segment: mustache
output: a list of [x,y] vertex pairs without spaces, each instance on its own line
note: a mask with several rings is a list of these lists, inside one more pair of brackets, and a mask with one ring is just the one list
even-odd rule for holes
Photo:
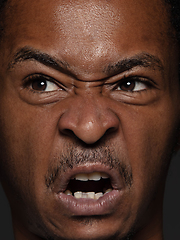
[[58,176],[65,173],[71,169],[72,169],[80,165],[84,165],[88,163],[97,163],[97,162],[105,166],[109,167],[109,169],[116,169],[119,173],[123,179],[126,186],[130,188],[132,186],[133,180],[132,170],[130,165],[125,163],[125,158],[121,156],[122,157],[118,157],[113,148],[108,146],[103,146],[96,148],[84,148],[77,146],[73,145],[69,145],[65,147],[63,147],[62,153],[55,156],[53,158],[51,161],[50,165],[47,172],[45,176],[45,183],[48,188],[52,185]]

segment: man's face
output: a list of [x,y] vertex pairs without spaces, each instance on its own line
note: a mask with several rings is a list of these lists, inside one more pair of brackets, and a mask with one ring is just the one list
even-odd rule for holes
[[179,123],[178,47],[170,37],[168,21],[165,10],[160,1],[129,0],[115,1],[95,0],[91,1],[45,0],[18,0],[10,4],[4,37],[0,53],[1,64],[0,69],[0,135],[1,180],[10,201],[15,229],[28,237],[34,234],[42,238],[53,239],[121,239],[141,229],[141,239],[155,235],[160,223],[164,182]]

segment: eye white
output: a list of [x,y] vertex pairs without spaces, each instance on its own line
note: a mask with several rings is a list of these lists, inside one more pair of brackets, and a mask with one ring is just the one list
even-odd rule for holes
[[142,82],[135,81],[135,86],[133,90],[134,91],[141,91],[146,89],[148,87]]
[[60,88],[59,87],[54,82],[43,79],[43,80],[36,79],[32,81],[30,86],[33,90],[43,92],[48,92],[55,91]]
[[45,81],[46,87],[44,91],[48,91],[46,92],[50,91],[54,91],[59,89],[57,85],[54,83],[50,81]]
[[121,84],[120,83],[116,90],[122,91],[135,92],[141,91],[147,89],[147,85],[144,83],[140,81],[129,81],[125,82]]

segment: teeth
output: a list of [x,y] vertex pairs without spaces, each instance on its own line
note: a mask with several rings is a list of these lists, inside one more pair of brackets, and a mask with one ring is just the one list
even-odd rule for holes
[[95,192],[87,192],[87,197],[93,199],[95,199]]
[[65,193],[67,195],[72,195],[72,192],[70,190],[66,190]]
[[86,192],[88,193],[77,191],[79,192],[75,192],[74,195],[74,197],[78,199],[81,198],[97,199],[95,200],[99,199],[102,195],[103,197],[103,193],[101,192],[95,194],[95,192]]
[[84,193],[82,193],[82,198],[88,198],[88,197],[87,193],[82,192]]
[[90,174],[89,175],[89,180],[98,181],[101,179],[101,173],[97,172],[95,172]]
[[75,192],[74,195],[74,197],[78,199],[81,198],[82,198],[82,192]]
[[[94,192],[87,192],[87,193],[79,191],[74,193],[74,197],[78,199],[81,198],[95,199],[96,200],[103,196],[105,194],[112,191],[112,189],[108,189],[104,194],[101,192],[96,193]],[[72,193],[68,190],[65,192],[65,194],[70,195],[72,195]],[[67,194],[67,192],[70,192],[71,194]]]
[[111,192],[113,190],[111,189],[107,189],[105,192],[105,194]]
[[104,179],[108,179],[110,177],[105,173],[101,173],[101,177]]
[[95,181],[99,181],[101,178],[106,179],[110,177],[105,173],[98,172],[94,172],[92,173],[88,173],[90,174],[81,173],[74,176],[76,177],[73,177],[77,180],[84,181],[92,180]]
[[98,199],[103,196],[103,193],[101,192],[95,194],[95,199]]
[[83,173],[79,173],[81,174],[77,174],[75,177],[76,180],[84,181],[88,181],[88,175]]
[[[84,192],[78,191],[73,194],[70,190],[66,190],[65,193],[67,195],[71,195],[78,199],[81,198],[95,199],[96,200],[103,196],[103,195],[112,191],[112,189],[110,188],[108,189],[103,189],[103,192],[97,192],[99,193],[91,192]],[[80,173],[75,175],[72,179],[78,180],[81,181],[87,181],[89,180],[98,181],[102,178],[103,179],[108,179],[109,177],[106,173],[98,172],[94,172],[92,173],[87,174],[85,173]]]

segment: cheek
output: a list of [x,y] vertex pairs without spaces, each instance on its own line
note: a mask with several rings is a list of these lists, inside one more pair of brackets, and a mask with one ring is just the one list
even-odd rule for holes
[[[44,183],[44,177],[47,170],[49,154],[50,156],[50,145],[52,145],[53,139],[52,134],[54,134],[54,130],[50,130],[51,136],[46,136],[48,135],[47,124],[45,124],[47,120],[45,114],[43,114],[43,110],[39,110],[39,115],[32,107],[23,104],[17,100],[16,104],[13,104],[9,98],[8,102],[2,100],[0,107],[1,116],[0,119],[0,131],[1,137],[0,141],[1,171],[1,180],[4,185],[8,181],[13,190],[17,191],[19,196],[24,194],[27,197],[31,195],[34,195],[37,190],[37,185],[41,182],[41,187],[45,188],[42,183]],[[49,120],[49,125],[53,126],[52,125]],[[35,184],[35,178],[38,181]]]
[[[171,105],[164,103],[164,107],[162,105],[155,109],[150,107],[146,109],[142,107],[131,108],[126,107],[124,111],[121,110],[121,126],[118,138],[116,142],[116,149],[120,149],[118,152],[119,156],[122,156],[122,151],[126,157],[126,163],[130,165],[132,170],[133,182],[131,189],[126,196],[126,203],[128,203],[127,209],[131,209],[131,216],[139,216],[143,213],[147,213],[143,215],[152,218],[152,214],[160,214],[161,208],[157,209],[156,213],[154,210],[159,204],[160,199],[162,199],[166,175],[174,146],[176,142],[174,138],[176,134],[178,124],[177,119],[177,115],[178,111]],[[136,224],[144,224],[148,220],[142,218],[142,222]]]
[[[171,157],[175,144],[176,138],[175,140],[176,131],[178,125],[177,120],[177,112],[173,105],[165,103],[162,105],[156,108],[153,106],[146,109],[142,107],[138,107],[127,110],[126,115],[122,121],[122,129],[123,141],[125,144],[124,149],[125,149],[127,158],[129,159],[132,170],[136,195],[139,196],[144,192],[148,192],[157,190],[157,186],[162,186],[164,182]],[[150,194],[146,194],[147,196]]]
[[[47,110],[38,108],[36,112],[34,107],[23,104],[17,101],[15,105],[7,103],[0,105],[0,110],[2,114],[0,120],[0,131],[1,136],[0,143],[0,155],[1,159],[0,166],[0,175],[2,184],[6,192],[12,209],[15,213],[14,216],[18,216],[24,223],[27,215],[32,222],[36,222],[36,218],[38,214],[39,210],[43,209],[42,212],[48,209],[47,212],[51,211],[51,207],[48,201],[49,197],[45,183],[45,177],[48,168],[56,137],[56,130],[57,123],[54,122],[52,116]],[[27,222],[26,225],[30,225]]]

